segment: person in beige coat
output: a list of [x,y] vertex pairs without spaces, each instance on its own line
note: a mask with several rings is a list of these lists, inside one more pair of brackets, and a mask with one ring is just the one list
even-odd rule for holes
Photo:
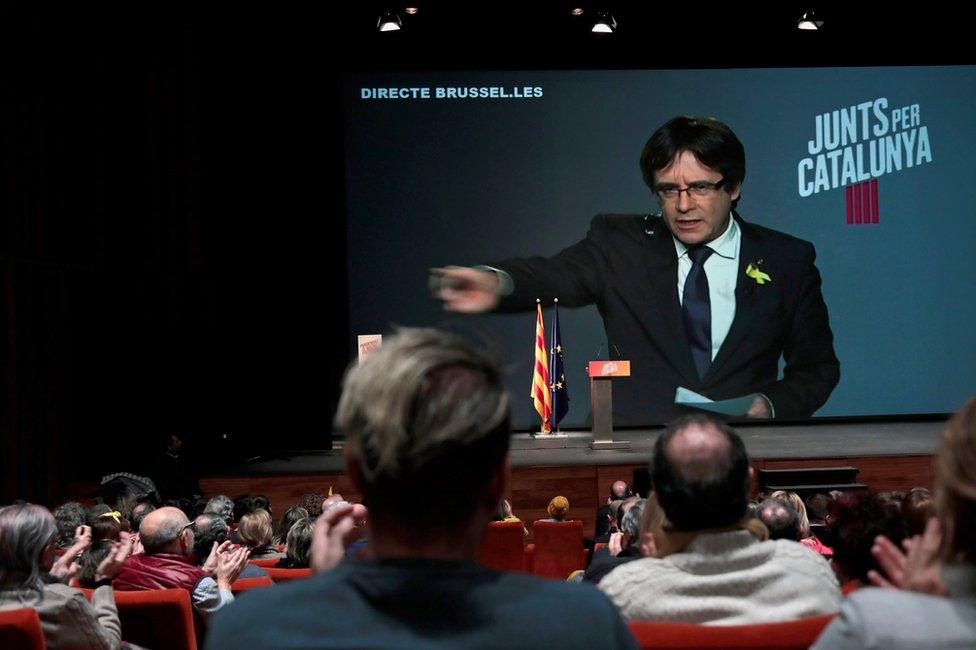
[[[57,532],[53,516],[43,507],[31,504],[19,504],[0,508],[0,610],[32,608],[39,613],[47,650],[89,650],[116,649],[121,647],[120,623],[112,589],[108,583],[95,588],[90,604],[82,592],[58,581],[67,581],[81,569],[72,561],[85,543],[86,534],[81,530],[75,545],[56,563]],[[116,545],[99,567],[96,578],[106,583],[118,572],[124,559],[131,551],[131,540]],[[86,538],[90,544],[90,532]]]

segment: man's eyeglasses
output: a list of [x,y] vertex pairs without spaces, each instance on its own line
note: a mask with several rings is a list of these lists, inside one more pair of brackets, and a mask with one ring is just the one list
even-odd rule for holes
[[662,200],[676,200],[682,192],[686,192],[691,196],[703,198],[713,195],[726,181],[725,177],[716,182],[699,181],[690,184],[684,188],[680,188],[676,186],[660,184],[655,186],[654,190]]

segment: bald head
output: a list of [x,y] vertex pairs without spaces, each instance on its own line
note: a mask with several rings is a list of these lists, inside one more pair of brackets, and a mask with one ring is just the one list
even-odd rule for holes
[[727,465],[731,450],[731,446],[726,435],[711,421],[700,422],[696,421],[677,431],[666,444],[664,451],[681,474],[688,480],[705,480],[723,471]]
[[189,522],[185,514],[180,509],[172,507],[162,507],[148,514],[142,521],[139,528],[140,539],[147,554],[170,552],[181,553],[185,551],[185,547],[180,542],[181,533]]
[[618,480],[611,485],[610,492],[610,500],[621,500],[630,496],[630,490],[628,484],[622,480]]
[[727,425],[704,415],[690,415],[674,421],[657,440],[651,466],[651,477],[660,504],[677,530],[692,531],[726,527],[742,521],[746,511],[749,473],[748,459],[741,438]]

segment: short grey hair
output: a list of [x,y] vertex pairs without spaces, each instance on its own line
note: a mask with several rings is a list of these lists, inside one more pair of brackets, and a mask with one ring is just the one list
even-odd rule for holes
[[[347,443],[362,472],[366,505],[379,506],[380,513],[418,524],[453,524],[470,517],[476,499],[507,452],[510,437],[509,398],[498,363],[459,336],[432,329],[404,328],[384,342],[383,346],[347,372],[334,426],[346,435]],[[443,506],[432,510],[417,494],[436,494]]]
[[622,518],[620,525],[620,531],[629,534],[631,540],[635,543],[640,533],[640,529],[643,512],[646,503],[645,499],[641,498],[636,500],[632,506],[627,511]]
[[203,513],[213,513],[219,515],[228,524],[232,523],[234,519],[234,502],[227,496],[222,494],[213,497],[208,502]]
[[36,591],[40,597],[43,586],[40,575],[39,559],[44,548],[54,540],[57,533],[57,529],[53,515],[43,506],[26,503],[12,505],[0,508],[0,589],[27,589]]

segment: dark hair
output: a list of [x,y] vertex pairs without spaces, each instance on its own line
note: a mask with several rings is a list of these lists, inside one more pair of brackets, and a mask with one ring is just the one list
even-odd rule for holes
[[88,508],[86,515],[86,521],[87,525],[92,526],[98,517],[104,513],[113,511],[112,507],[105,503],[97,503]]
[[830,497],[821,493],[816,493],[807,497],[804,503],[807,510],[809,520],[817,520],[822,522],[826,519],[831,501]]
[[108,539],[101,539],[93,542],[91,546],[84,550],[79,557],[78,562],[81,567],[81,572],[79,576],[79,581],[83,587],[90,588],[95,587],[97,569],[101,562],[106,558],[113,547],[112,541]]
[[780,499],[767,499],[758,506],[758,517],[766,526],[769,532],[769,539],[786,539],[798,542],[801,538],[800,523],[798,514],[791,504]]
[[249,513],[253,510],[253,501],[251,496],[244,494],[246,495],[240,495],[233,500],[233,515],[235,521],[239,522],[243,516]]
[[[656,442],[650,468],[652,483],[660,504],[670,522],[678,531],[694,531],[733,525],[743,519],[747,511],[749,471],[748,459],[742,439],[727,425],[704,414],[692,414],[671,422]],[[706,476],[687,477],[682,467],[671,459],[667,452],[670,441],[678,434],[692,427],[715,430],[724,436],[728,444],[728,452],[713,459],[714,466]]]
[[902,503],[902,513],[905,520],[909,536],[922,534],[929,518],[935,516],[935,503],[931,493],[927,488],[916,487],[909,491]]
[[129,521],[124,517],[118,514],[118,519],[110,513],[105,513],[95,519],[91,526],[93,542],[99,540],[121,541],[121,532],[130,532],[130,526]]
[[62,548],[66,548],[72,545],[77,527],[86,524],[86,513],[84,508],[79,502],[67,502],[54,510],[53,514],[58,532],[58,546]]
[[275,536],[275,540],[277,544],[285,543],[289,531],[293,524],[298,521],[305,518],[309,518],[309,514],[307,510],[299,506],[295,506],[287,509],[278,523]]
[[322,514],[322,503],[326,498],[323,494],[311,492],[313,493],[306,493],[301,496],[297,506],[306,509],[310,517],[315,518]]
[[907,528],[899,509],[892,508],[890,498],[884,494],[869,495],[846,493],[837,498],[831,506],[829,527],[834,550],[833,561],[841,570],[847,580],[855,579],[867,585],[867,574],[870,569],[881,570],[870,551],[877,535],[884,535],[898,547],[907,535]]
[[194,509],[193,502],[186,498],[176,498],[174,499],[168,499],[163,501],[163,506],[172,507],[176,508],[182,511],[188,520],[192,520],[194,516]]
[[140,502],[133,507],[132,512],[131,527],[133,531],[138,531],[143,519],[150,513],[156,509],[152,503],[148,502]]
[[690,151],[700,163],[722,174],[724,188],[729,191],[741,186],[746,172],[745,153],[743,145],[728,126],[713,118],[698,118],[687,116],[679,116],[670,120],[654,132],[645,145],[640,158],[640,168],[645,182],[653,191],[655,183],[654,174],[669,166],[681,151]]
[[223,517],[216,513],[204,513],[194,518],[194,550],[200,563],[205,562],[208,557],[215,542],[219,544],[227,539],[229,528]]
[[251,496],[251,509],[253,510],[262,509],[266,511],[270,514],[274,514],[273,513],[270,506],[269,499],[264,495],[258,495]]

